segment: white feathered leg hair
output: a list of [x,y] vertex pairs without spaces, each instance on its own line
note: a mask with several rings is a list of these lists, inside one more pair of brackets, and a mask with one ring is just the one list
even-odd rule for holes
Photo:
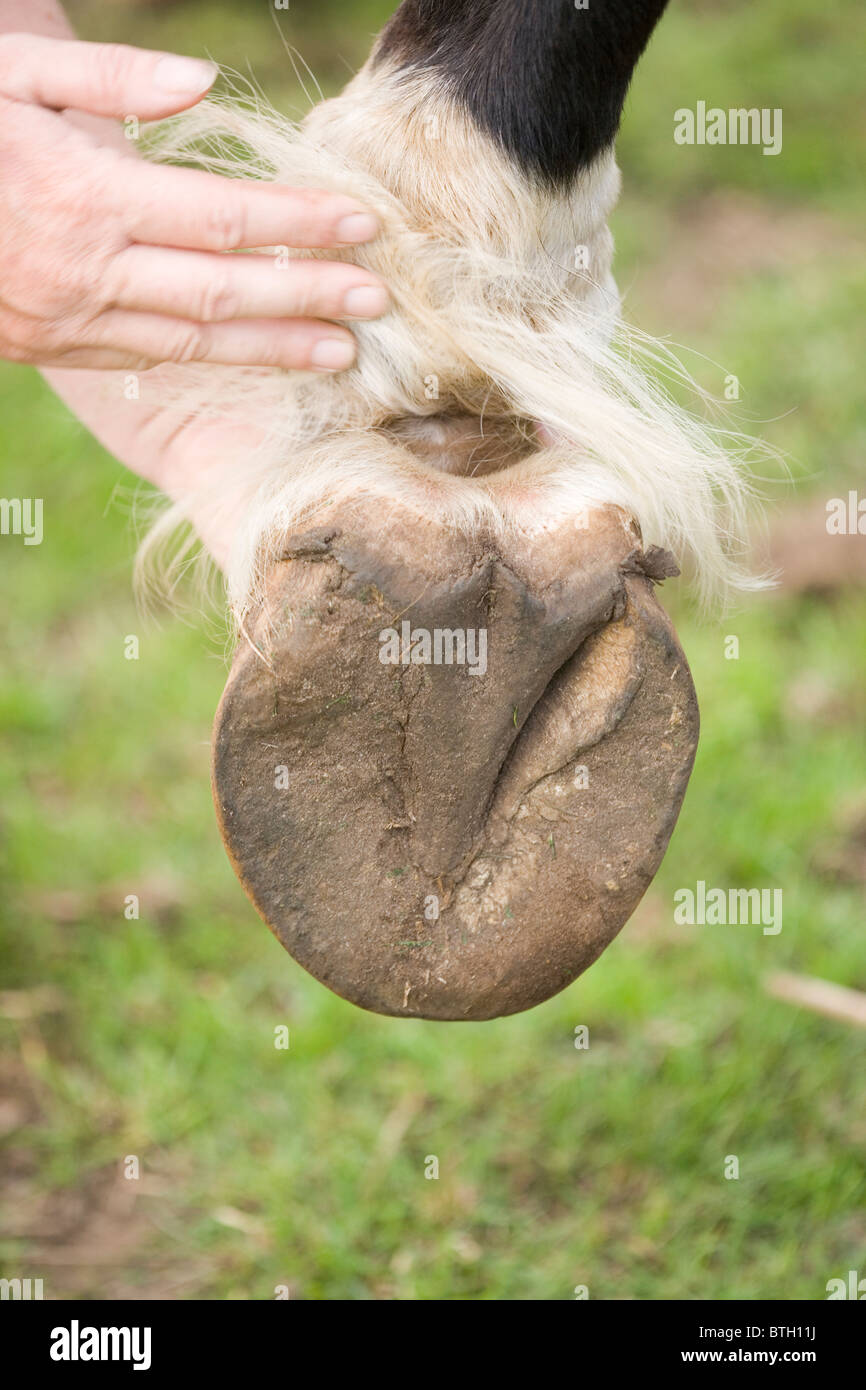
[[[702,600],[752,583],[742,563],[747,489],[741,438],[709,429],[675,404],[657,377],[686,374],[664,347],[621,325],[611,272],[612,244],[606,221],[618,195],[619,175],[610,147],[579,172],[563,193],[528,174],[479,127],[436,77],[370,62],[337,98],[315,107],[300,127],[258,104],[208,101],[162,127],[156,152],[163,160],[190,161],[215,172],[346,192],[377,211],[385,230],[376,242],[342,254],[380,275],[391,289],[395,308],[384,319],[355,325],[360,350],[356,367],[340,376],[177,366],[165,376],[180,411],[229,415],[245,402],[267,433],[265,443],[246,458],[224,460],[226,485],[243,493],[227,583],[231,609],[242,622],[286,534],[328,501],[364,494],[437,511],[455,525],[532,526],[537,505],[567,517],[600,503],[617,503],[638,520],[646,544],[662,544],[689,567]],[[501,440],[499,470],[482,471],[448,442],[467,426]],[[144,564],[167,532],[203,501],[192,498],[161,519],[144,550]]]

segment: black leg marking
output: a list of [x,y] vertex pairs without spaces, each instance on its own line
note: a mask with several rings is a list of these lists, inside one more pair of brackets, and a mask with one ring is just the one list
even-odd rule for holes
[[522,167],[552,185],[565,184],[614,140],[633,70],[668,0],[589,0],[587,9],[576,8],[575,0],[405,0],[382,34],[373,62],[394,60],[409,72],[431,69],[441,76],[479,125],[497,140]]

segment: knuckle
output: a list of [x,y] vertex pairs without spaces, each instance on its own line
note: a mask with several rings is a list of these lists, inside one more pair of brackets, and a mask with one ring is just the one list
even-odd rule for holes
[[72,330],[89,321],[101,306],[101,285],[86,262],[74,258],[68,261],[53,253],[39,264],[28,257],[21,258],[14,267],[15,275],[7,287],[4,276],[3,296],[9,307],[36,322],[43,333],[50,330],[52,325],[65,325]]
[[7,361],[16,364],[20,364],[35,365],[32,357],[19,348],[14,344],[4,341],[3,335],[0,333],[0,347],[2,347],[2,357]]
[[0,356],[8,361],[16,363],[34,363],[36,355],[33,348],[29,348],[18,340],[18,335],[12,330],[8,330],[5,324],[0,326]]
[[210,335],[207,329],[195,324],[186,324],[173,331],[166,345],[165,361],[180,364],[200,360],[206,354]]
[[16,362],[27,362],[44,361],[63,346],[63,336],[59,331],[37,319],[31,318],[13,311],[0,313],[0,347],[3,357]]
[[97,256],[85,254],[69,256],[63,259],[58,256],[35,301],[45,317],[78,319],[85,321],[101,310],[105,301],[106,291],[105,266]]
[[204,220],[204,229],[209,243],[215,250],[226,251],[243,247],[246,227],[246,218],[240,202],[230,201],[209,209]]
[[335,308],[340,297],[338,293],[326,293],[326,285],[317,270],[310,268],[312,263],[302,266],[300,262],[294,272],[294,280],[292,286],[292,303],[295,314],[300,317],[314,316],[318,313],[322,313],[329,308]]
[[117,253],[123,244],[116,217],[106,194],[106,186],[110,186],[112,165],[104,163],[101,156],[92,166],[87,162],[73,162],[65,169],[44,161],[42,168],[34,168],[32,177],[28,181],[28,204],[20,219],[19,236],[28,236],[27,251],[50,262],[53,279],[56,272],[85,284],[89,292],[98,281],[108,258]]
[[31,352],[37,347],[39,336],[36,321],[25,318],[15,313],[4,313],[0,318],[0,337],[5,347],[24,354]]
[[276,334],[262,341],[261,345],[256,354],[261,366],[267,368],[279,368],[284,369],[299,366],[303,355],[290,345],[283,343]]
[[93,79],[96,90],[103,97],[110,98],[122,92],[134,75],[137,56],[135,50],[120,44],[108,43],[99,45],[94,57],[93,70]]
[[231,319],[237,316],[240,305],[240,297],[227,269],[209,279],[202,287],[197,297],[198,301],[196,317],[203,322],[215,322]]

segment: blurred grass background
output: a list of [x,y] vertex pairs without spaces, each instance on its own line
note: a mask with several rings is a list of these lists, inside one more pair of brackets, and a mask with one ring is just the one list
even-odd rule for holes
[[[663,869],[634,920],[582,981],[532,1014],[481,1026],[395,1021],[368,1016],[330,995],[290,960],[254,915],[223,856],[207,781],[210,722],[226,673],[223,639],[211,623],[144,624],[130,598],[131,530],[114,490],[131,483],[27,369],[0,365],[0,494],[45,497],[46,539],[41,549],[0,541],[0,832],[2,1229],[0,1275],[44,1277],[46,1296],[271,1299],[277,1285],[304,1299],[568,1299],[579,1283],[595,1298],[824,1298],[826,1280],[866,1266],[864,1034],[766,997],[766,973],[786,968],[866,989],[866,737],[866,592],[852,585],[817,596],[784,590],[723,619],[698,623],[672,594],[703,709],[703,736],[692,784]],[[649,330],[695,349],[688,362],[718,396],[728,371],[741,379],[741,419],[790,455],[798,486],[770,488],[781,523],[794,492],[835,497],[861,479],[864,444],[861,70],[866,15],[858,0],[675,1],[637,75],[619,145],[626,191],[614,225],[628,313]],[[81,2],[69,7],[82,36],[204,54],[257,79],[274,103],[298,115],[306,104],[267,4]],[[295,0],[279,27],[329,93],[359,65],[390,6],[377,0]],[[672,142],[673,110],[697,102],[784,109],[784,153],[767,159],[755,147],[681,148]],[[784,929],[674,926],[671,893],[702,878],[712,885],[783,887]],[[128,894],[140,895],[141,920],[123,918]],[[140,660],[124,660],[126,635],[140,636]],[[740,660],[724,660],[724,638],[739,636]],[[140,1159],[140,1180],[123,1179],[126,1155]],[[725,1156],[739,1157],[740,1180],[724,1180]],[[573,1047],[578,1024],[590,1027],[589,1051]],[[290,1028],[290,1050],[274,1050],[277,1026]],[[439,1180],[424,1180],[427,1156],[438,1156]]]

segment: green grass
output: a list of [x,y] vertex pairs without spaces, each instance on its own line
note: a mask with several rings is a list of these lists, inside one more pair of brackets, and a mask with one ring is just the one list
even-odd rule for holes
[[[249,907],[222,852],[207,785],[209,724],[225,678],[224,636],[209,623],[144,623],[129,596],[132,549],[124,471],[85,436],[29,370],[0,368],[0,493],[45,498],[46,538],[40,549],[0,540],[0,926],[3,956],[0,1037],[13,1108],[6,1116],[2,1183],[10,1214],[0,1246],[0,1273],[45,1276],[47,1296],[271,1298],[279,1284],[303,1299],[569,1299],[579,1283],[595,1298],[823,1298],[827,1279],[866,1267],[864,1035],[766,997],[765,974],[787,968],[866,989],[863,881],[827,866],[855,862],[849,837],[866,812],[866,594],[825,601],[768,598],[718,622],[677,617],[702,704],[703,738],[685,807],[662,870],[638,916],[582,981],[530,1015],[483,1025],[438,1025],[370,1017],[329,994],[289,960]],[[742,377],[746,410],[825,494],[862,462],[862,276],[852,251],[862,199],[851,172],[859,150],[854,62],[864,23],[859,4],[772,0],[762,6],[678,4],[659,32],[635,85],[621,144],[629,191],[617,220],[621,276],[646,327],[685,340]],[[744,247],[723,274],[717,305],[695,320],[652,292],[670,256],[700,258],[681,227],[706,196],[745,198],[762,218],[816,218],[793,274],[790,245],[771,266]],[[241,69],[249,56],[272,95],[294,100],[270,21],[232,6],[102,7],[75,5],[84,34],[205,52]],[[673,108],[697,100],[784,106],[786,149],[775,162],[752,150],[681,150],[669,139]],[[339,52],[356,64],[386,6],[297,5],[284,25],[325,84],[339,81]],[[712,885],[783,887],[784,929],[674,926],[672,892],[703,878]],[[120,1177],[126,1155],[140,1158],[139,1183]],[[740,660],[725,660],[724,637],[739,636]],[[127,635],[139,635],[140,660],[124,660]],[[141,898],[140,921],[123,916],[130,894]],[[589,1026],[590,1049],[575,1050],[574,1029]],[[738,1156],[740,1179],[724,1179],[726,1156]],[[290,1028],[289,1050],[273,1046],[280,1025]],[[439,1180],[424,1178],[429,1155],[439,1158]]]

